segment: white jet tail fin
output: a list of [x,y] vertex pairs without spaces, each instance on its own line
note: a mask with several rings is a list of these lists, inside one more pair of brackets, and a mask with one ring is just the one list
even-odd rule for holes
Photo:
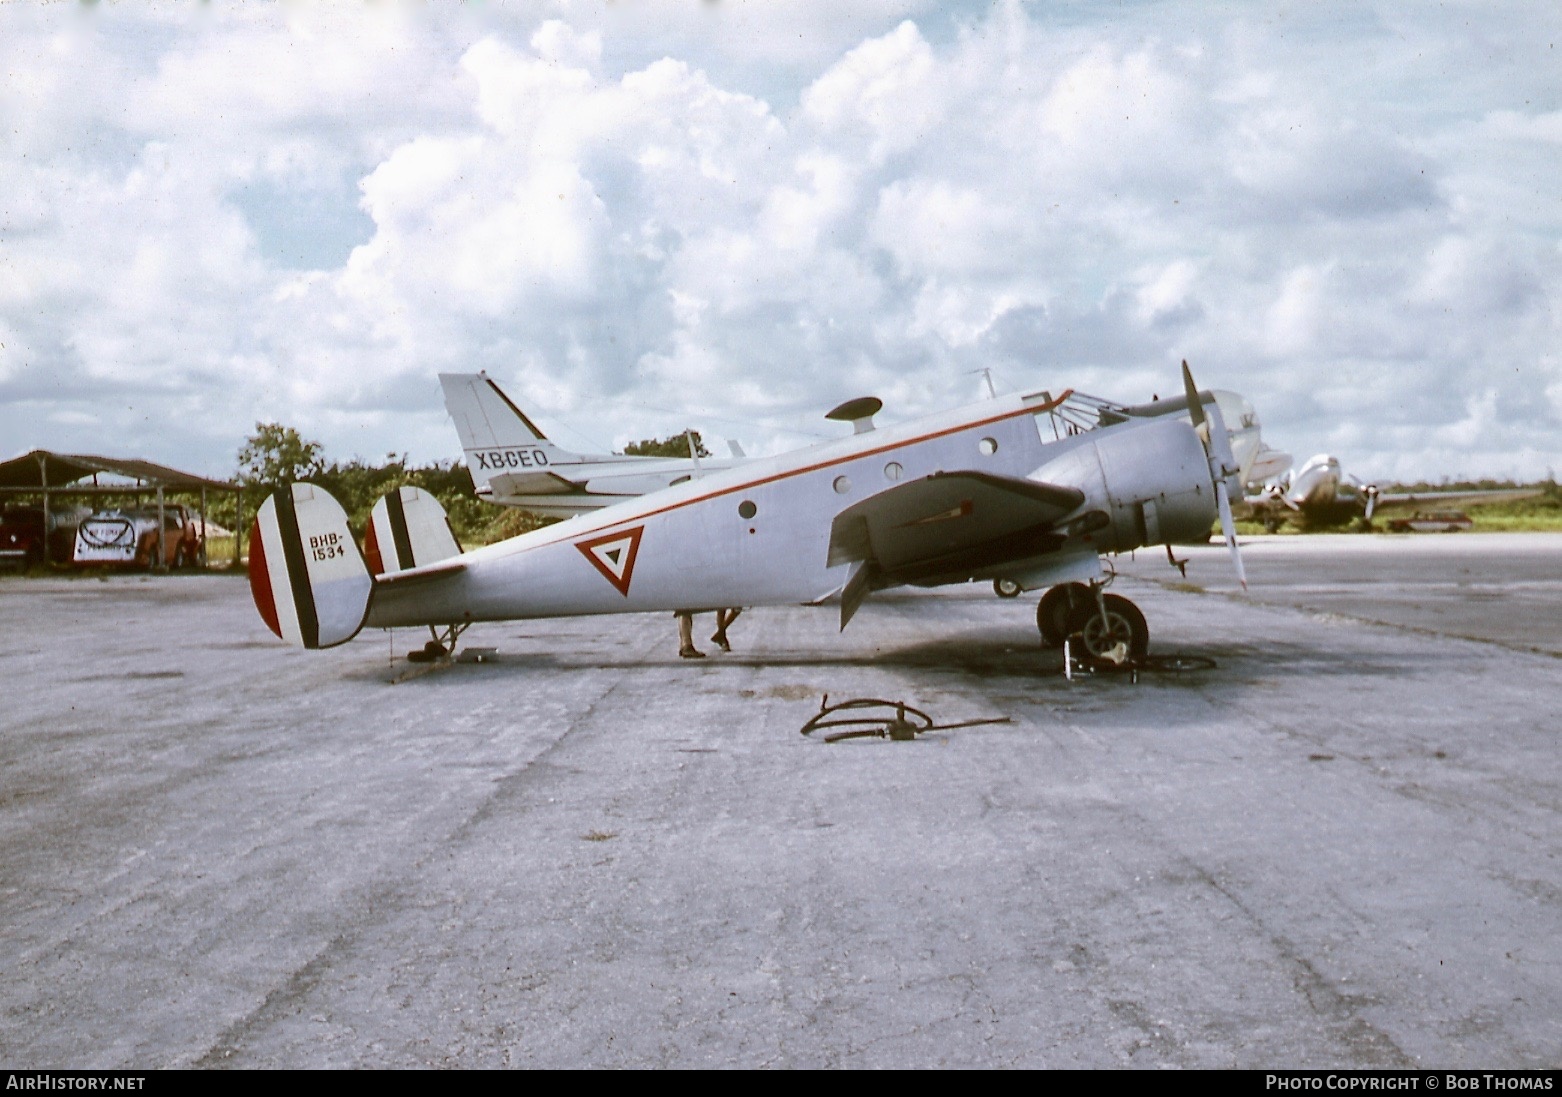
[[491,484],[490,480],[503,475],[515,476],[544,475],[554,466],[582,464],[594,458],[567,451],[547,439],[533,422],[484,374],[439,374],[447,410],[453,420],[478,496],[488,497],[504,486]]
[[473,374],[439,374],[447,409],[454,421],[464,448],[492,448],[510,445],[525,445],[548,441],[540,429],[512,402],[484,372]]
[[277,488],[261,507],[249,535],[249,576],[255,605],[271,631],[287,642],[309,649],[332,647],[354,638],[366,618],[374,582],[347,524],[347,517],[339,503],[321,488],[302,482]]
[[404,486],[383,497],[373,508],[366,536],[365,551],[370,572],[376,577],[408,570],[459,555],[462,550],[449,523],[445,510],[434,496],[416,487]]

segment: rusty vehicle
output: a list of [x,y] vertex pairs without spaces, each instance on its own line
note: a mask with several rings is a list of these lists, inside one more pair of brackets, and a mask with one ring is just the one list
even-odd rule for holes
[[100,511],[83,520],[77,529],[73,555],[74,562],[80,566],[108,565],[149,567],[159,565],[175,568],[204,567],[206,560],[206,546],[201,520],[188,508],[180,504],[164,504],[162,538],[158,537],[158,507],[146,506]]
[[57,563],[69,563],[79,522],[91,512],[81,507],[55,507],[46,512],[42,506],[26,504],[13,504],[0,507],[0,567],[29,568],[46,560]]

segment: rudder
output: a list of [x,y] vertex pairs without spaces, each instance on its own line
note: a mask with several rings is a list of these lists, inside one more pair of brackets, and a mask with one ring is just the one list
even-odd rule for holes
[[365,553],[370,571],[376,577],[434,563],[460,554],[462,550],[450,526],[446,512],[434,496],[416,487],[404,486],[389,493],[376,503],[371,513],[365,544]]
[[256,608],[271,631],[285,641],[309,649],[327,648],[349,641],[362,628],[374,583],[349,529],[345,512],[337,501],[318,486],[296,482],[276,489],[260,508],[250,532],[250,581]]

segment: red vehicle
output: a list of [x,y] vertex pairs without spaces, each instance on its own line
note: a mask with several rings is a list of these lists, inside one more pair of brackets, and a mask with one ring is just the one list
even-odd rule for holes
[[69,562],[78,524],[88,512],[83,507],[52,507],[46,518],[43,507],[36,505],[7,505],[0,509],[0,565],[9,565],[26,569],[46,559],[56,562]]
[[[102,511],[82,521],[77,531],[73,557],[76,564],[85,566],[103,564],[150,567],[158,562],[158,508],[153,505],[118,510]],[[201,521],[185,505],[165,503],[161,561],[162,565],[175,568],[205,566],[206,552]]]

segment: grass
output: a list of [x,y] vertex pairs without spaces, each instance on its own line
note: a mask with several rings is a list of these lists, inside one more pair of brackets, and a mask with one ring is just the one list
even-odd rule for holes
[[[1462,506],[1445,508],[1459,510],[1471,518],[1475,532],[1517,532],[1562,531],[1562,486],[1547,482],[1532,486],[1540,489],[1540,494],[1528,498],[1484,503],[1467,503]],[[1408,516],[1415,511],[1394,508],[1374,516],[1375,532],[1387,532],[1387,523],[1396,518]],[[1254,521],[1238,520],[1236,524],[1238,536],[1251,536],[1266,533],[1262,524]],[[1279,532],[1292,535],[1316,531],[1299,529],[1288,521]],[[1424,511],[1438,510],[1435,500],[1430,499],[1420,508]],[[1351,529],[1350,524],[1315,532],[1339,532]]]

